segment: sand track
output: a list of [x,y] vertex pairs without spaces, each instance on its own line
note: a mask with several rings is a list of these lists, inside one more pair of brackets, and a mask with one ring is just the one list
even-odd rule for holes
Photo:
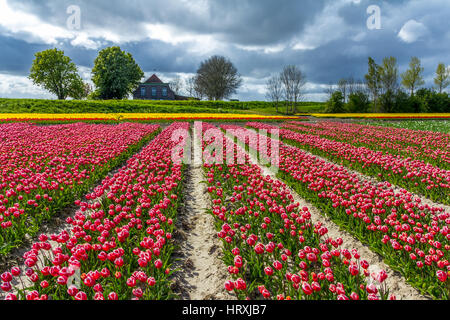
[[[217,236],[214,224],[214,218],[206,211],[211,205],[209,196],[206,187],[203,171],[201,164],[190,164],[187,171],[184,190],[184,206],[178,216],[176,237],[179,243],[180,247],[175,254],[174,258],[178,260],[173,267],[181,269],[174,276],[173,290],[184,300],[232,300],[237,298],[233,295],[224,290],[224,283],[229,277],[225,264],[221,259],[221,244]],[[199,149],[199,142],[194,132],[193,144]]]

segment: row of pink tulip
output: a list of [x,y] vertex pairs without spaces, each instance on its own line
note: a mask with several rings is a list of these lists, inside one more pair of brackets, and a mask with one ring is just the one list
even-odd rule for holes
[[156,125],[151,125],[124,123],[116,126],[106,125],[93,125],[80,123],[65,125],[39,126],[18,123],[0,125],[0,203],[0,254],[5,254],[21,244],[25,234],[35,235],[43,221],[48,219],[86,192],[116,166],[120,164],[156,134],[160,127]]
[[[387,275],[384,271],[370,275],[368,262],[361,257],[357,250],[346,250],[342,239],[333,239],[328,236],[328,230],[320,223],[313,225],[308,207],[301,208],[294,200],[286,185],[268,177],[264,177],[259,166],[250,163],[248,155],[244,159],[243,164],[238,162],[239,147],[222,134],[210,135],[204,140],[201,133],[216,129],[211,124],[204,124],[199,131],[199,138],[203,140],[203,149],[206,157],[204,167],[212,204],[210,211],[217,221],[218,237],[223,243],[224,260],[227,265],[231,280],[226,281],[225,289],[236,293],[239,299],[268,299],[289,300],[293,299],[314,300],[374,300],[390,298],[385,282]],[[216,151],[224,147],[223,164],[212,162],[217,156]]]
[[[441,208],[424,204],[417,198],[407,191],[395,192],[389,182],[374,183],[360,180],[356,175],[349,172],[345,167],[320,159],[297,148],[280,143],[279,176],[298,192],[299,194],[319,208],[328,217],[367,244],[376,252],[383,256],[394,269],[399,271],[416,287],[431,294],[437,298],[449,298],[447,286],[450,279],[448,275],[450,271],[449,255],[450,247],[450,213]],[[235,134],[240,141],[258,141],[265,138],[255,132],[230,125],[222,125],[223,129],[236,129]],[[270,147],[272,143],[265,143]]]
[[437,132],[419,132],[414,130],[390,128],[382,129],[379,127],[352,123],[332,122],[302,123],[304,122],[288,122],[281,127],[283,128],[298,131],[319,136],[325,138],[348,143],[357,146],[363,146],[373,150],[383,151],[408,158],[423,160],[445,169],[450,169],[450,135]]
[[[363,173],[377,178],[382,181],[388,181],[392,183],[418,193],[438,202],[450,204],[449,191],[450,193],[450,170],[445,170],[427,163],[421,160],[416,160],[409,158],[404,158],[399,155],[394,155],[381,151],[372,150],[366,147],[356,147],[351,144],[332,140],[309,134],[303,134],[289,130],[284,129],[280,129],[280,137],[286,142],[338,163],[341,163]],[[248,123],[248,126],[255,128],[266,128],[271,126],[255,123]],[[271,129],[277,129],[277,127],[272,126]]]
[[1,289],[6,292],[6,299],[48,300],[90,300],[167,299],[171,297],[169,281],[171,260],[171,254],[174,249],[173,234],[184,176],[184,166],[180,163],[174,163],[172,158],[174,151],[179,149],[178,153],[183,154],[187,140],[172,140],[173,133],[178,130],[188,130],[189,123],[175,123],[166,129],[139,153],[128,160],[126,165],[113,175],[108,177],[82,200],[74,201],[79,208],[74,217],[67,218],[66,228],[58,234],[42,235],[23,256],[23,264],[0,275],[3,282]]

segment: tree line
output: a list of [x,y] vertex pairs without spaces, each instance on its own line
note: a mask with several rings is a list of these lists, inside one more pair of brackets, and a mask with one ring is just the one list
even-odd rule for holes
[[368,71],[363,80],[354,81],[351,77],[339,80],[337,84],[331,84],[325,92],[328,94],[326,113],[341,113],[348,112],[352,113],[383,112],[389,113],[404,112],[418,113],[425,112],[450,112],[450,96],[444,91],[450,84],[450,68],[443,63],[439,63],[436,70],[434,80],[435,88],[422,88],[425,83],[423,76],[424,69],[419,58],[412,57],[407,70],[400,75],[396,57],[385,57],[379,66],[372,57],[368,57]]
[[[100,51],[94,62],[94,66],[92,70],[92,78],[95,88],[83,81],[75,64],[69,57],[65,56],[64,51],[55,48],[36,53],[30,72],[29,78],[35,84],[56,95],[59,100],[64,100],[70,97],[76,100],[88,99],[95,100],[125,99],[136,90],[144,77],[144,73],[131,54],[123,51],[118,46],[106,48]],[[205,98],[211,101],[218,101],[231,97],[242,84],[242,79],[233,63],[225,57],[216,55],[202,62],[195,76],[184,82],[178,76],[168,84],[175,93],[180,95],[184,89],[190,97],[201,100]]]

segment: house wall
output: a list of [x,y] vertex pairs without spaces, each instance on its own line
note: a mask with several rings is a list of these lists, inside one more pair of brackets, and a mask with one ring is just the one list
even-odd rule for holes
[[[175,95],[168,85],[166,86],[158,85],[152,86],[151,84],[149,85],[140,85],[137,90],[133,93],[133,99],[152,100],[175,100]],[[165,87],[167,88],[168,92],[166,97],[164,97],[162,91],[164,86]],[[142,86],[146,88],[145,96],[141,96],[141,90]],[[155,87],[156,89],[156,96],[152,96],[152,88]]]

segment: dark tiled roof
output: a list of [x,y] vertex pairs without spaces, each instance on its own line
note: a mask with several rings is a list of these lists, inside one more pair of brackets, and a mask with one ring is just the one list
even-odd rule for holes
[[154,73],[150,78],[145,81],[145,83],[163,83]]

